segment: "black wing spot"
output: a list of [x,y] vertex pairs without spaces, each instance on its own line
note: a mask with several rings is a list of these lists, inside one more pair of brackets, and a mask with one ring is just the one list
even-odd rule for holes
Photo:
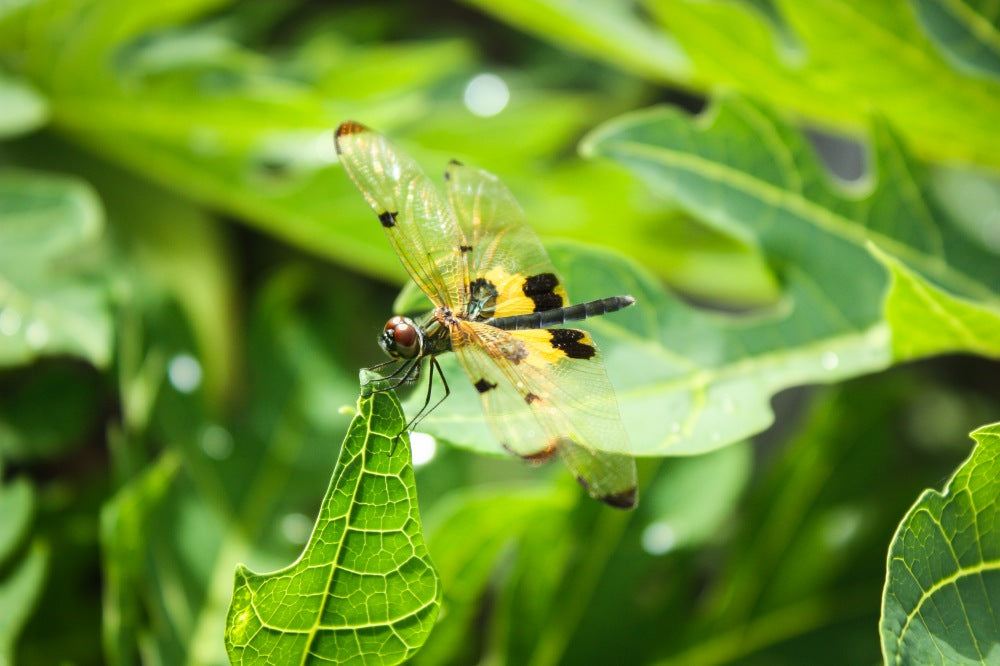
[[480,378],[474,385],[479,393],[484,393],[488,391],[497,387],[497,383],[492,383],[488,381],[484,378]]
[[571,329],[547,329],[551,336],[550,344],[554,348],[564,352],[568,357],[576,359],[589,359],[596,355],[595,346],[581,341],[584,336],[584,332],[579,330]]
[[621,492],[598,496],[594,494],[590,486],[582,476],[577,476],[577,480],[584,490],[600,501],[615,508],[626,510],[633,509],[637,503],[637,490],[635,486]]
[[530,404],[541,399],[539,396],[529,391],[524,397],[525,402],[530,405]]
[[631,488],[621,492],[606,495],[596,498],[612,507],[625,510],[633,509],[637,503],[637,490],[634,486]]
[[396,224],[396,219],[398,212],[385,211],[385,212],[379,214],[378,218],[383,227],[388,228],[394,227]]
[[460,251],[463,253],[471,252],[473,248],[473,246],[469,245],[460,245]]
[[534,311],[538,312],[563,307],[563,299],[553,291],[560,284],[557,276],[552,273],[541,273],[527,278],[522,286],[522,292],[534,302]]

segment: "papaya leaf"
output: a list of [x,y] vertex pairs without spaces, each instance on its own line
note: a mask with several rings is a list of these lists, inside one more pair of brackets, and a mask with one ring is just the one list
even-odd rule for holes
[[[635,293],[639,306],[593,322],[595,335],[614,325],[619,344],[602,345],[637,454],[700,453],[764,429],[773,420],[768,398],[782,388],[805,383],[828,382],[882,369],[892,361],[889,330],[883,311],[883,294],[889,283],[885,268],[867,251],[869,239],[938,287],[975,302],[995,303],[1000,266],[995,256],[969,239],[933,200],[921,165],[908,158],[895,136],[881,123],[872,127],[874,176],[865,192],[848,192],[832,184],[801,134],[763,108],[743,99],[726,97],[696,119],[676,109],[657,108],[629,114],[600,127],[583,142],[584,154],[611,157],[634,170],[692,215],[759,248],[783,284],[783,299],[768,310],[737,316],[703,312],[666,295],[619,260],[611,265],[584,255],[559,257],[555,263],[564,273],[573,299],[587,298],[611,285]],[[649,414],[660,414],[659,434],[639,426]]]
[[885,302],[885,316],[892,330],[892,347],[894,359],[901,361],[942,353],[964,351],[995,358],[1000,357],[1000,302],[993,298],[987,303],[980,303],[955,296],[933,285],[899,261],[873,247],[873,253],[889,269],[891,279]]
[[569,3],[562,0],[464,0],[469,4],[501,18],[518,27],[545,39],[590,56],[610,61],[655,80],[670,81],[684,81],[694,72],[687,56],[671,36],[638,19],[635,3],[618,0],[606,0],[584,3]]
[[646,7],[681,44],[693,62],[698,77],[709,87],[725,86],[755,96],[773,106],[790,109],[817,122],[862,131],[873,110],[886,118],[919,153],[931,157],[969,160],[992,165],[999,164],[995,150],[1000,144],[1000,132],[991,119],[1000,91],[1000,83],[958,71],[927,34],[915,15],[910,0],[883,0],[876,5],[858,0],[838,0],[820,3],[775,0],[780,28],[748,3],[712,2],[702,3],[689,0],[650,0]]
[[106,294],[100,282],[81,271],[87,250],[94,249],[103,228],[103,210],[93,191],[83,183],[68,178],[17,170],[0,172],[0,366],[26,363],[42,355],[62,353],[82,356],[97,366],[104,366],[110,358],[111,325]]
[[299,559],[287,568],[270,574],[255,574],[242,565],[236,569],[234,593],[227,620],[226,646],[232,662],[242,664],[318,660],[341,663],[354,660],[370,663],[398,664],[413,656],[427,638],[440,607],[440,581],[427,553],[417,508],[408,434],[397,437],[405,423],[398,401],[387,391],[361,397],[311,538]]
[[889,550],[880,629],[883,655],[886,664],[919,664],[934,663],[967,664],[995,663],[1000,654],[1000,528],[1000,423],[977,429],[971,436],[978,442],[968,460],[960,466],[942,493],[932,490],[923,493],[900,524]]
[[[996,79],[1000,37],[991,3],[974,0],[883,0],[875,4],[858,0],[834,0],[829,2],[700,0],[650,0],[616,3],[596,3],[583,13],[577,3],[560,0],[534,0],[528,13],[519,1],[466,1],[540,37],[597,57],[648,78],[706,92],[723,88],[736,90],[819,123],[856,131],[863,130],[872,111],[886,117],[919,154],[937,158],[959,159],[1000,166],[1000,128],[994,120],[1000,86]],[[608,38],[606,33],[638,36],[630,41],[638,49],[654,43],[656,52],[670,51],[654,63],[636,56],[629,47],[599,48]],[[659,35],[651,28],[648,14],[661,26]]]

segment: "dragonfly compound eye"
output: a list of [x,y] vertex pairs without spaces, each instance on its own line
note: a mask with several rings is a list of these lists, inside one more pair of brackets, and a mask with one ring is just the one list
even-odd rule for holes
[[406,317],[396,316],[387,321],[382,337],[383,346],[391,356],[403,358],[412,358],[420,352],[420,335],[414,323]]

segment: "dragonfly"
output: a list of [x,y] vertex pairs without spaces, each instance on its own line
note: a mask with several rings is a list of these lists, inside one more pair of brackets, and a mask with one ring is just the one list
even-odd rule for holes
[[[341,124],[335,132],[336,153],[347,174],[371,206],[407,273],[433,304],[433,310],[420,317],[392,316],[377,339],[390,360],[371,369],[376,371],[395,363],[379,390],[387,390],[416,381],[425,358],[429,367],[428,392],[422,410],[403,428],[408,431],[451,393],[436,357],[452,352],[480,396],[487,423],[504,449],[530,463],[542,463],[559,456],[590,496],[618,509],[632,509],[637,503],[636,468],[613,388],[596,344],[587,332],[563,324],[621,310],[636,303],[634,297],[625,294],[571,305],[561,278],[511,192],[491,173],[451,161],[446,168],[444,197],[416,162],[383,136],[352,120]],[[429,408],[435,370],[444,386],[444,396]]]

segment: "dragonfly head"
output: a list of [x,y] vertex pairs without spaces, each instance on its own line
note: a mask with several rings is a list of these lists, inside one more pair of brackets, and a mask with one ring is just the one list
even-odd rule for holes
[[389,319],[379,337],[379,344],[386,354],[393,358],[409,359],[419,356],[423,348],[423,333],[410,318],[397,315]]

